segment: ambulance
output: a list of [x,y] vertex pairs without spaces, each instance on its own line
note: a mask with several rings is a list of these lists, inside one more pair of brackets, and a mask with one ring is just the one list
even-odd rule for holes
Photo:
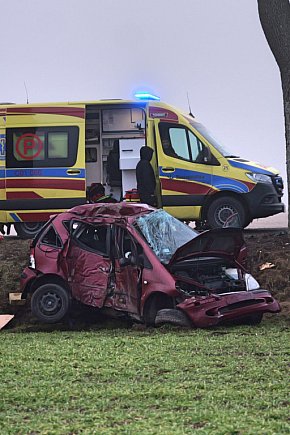
[[[270,216],[284,211],[284,205],[281,200],[283,193],[283,181],[277,170],[247,160],[227,151],[193,115],[185,113],[167,104],[160,102],[158,98],[145,93],[138,93],[139,100],[134,101],[118,100],[102,100],[89,102],[34,104],[19,105],[13,104],[0,104],[0,223],[2,231],[13,223],[19,237],[32,238],[52,214],[56,214],[89,201],[88,193],[93,185],[104,189],[105,196],[120,201],[126,197],[126,192],[136,188],[135,169],[140,157],[139,151],[143,145],[154,149],[152,164],[157,180],[156,193],[157,205],[180,220],[204,223],[210,228],[229,226],[246,227],[253,219]],[[113,182],[108,176],[108,157],[114,148],[118,155],[120,179]]]

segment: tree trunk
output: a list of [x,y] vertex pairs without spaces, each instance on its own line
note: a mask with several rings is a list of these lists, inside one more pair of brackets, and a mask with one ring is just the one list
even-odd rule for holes
[[260,20],[266,39],[280,69],[283,94],[284,107],[285,123],[286,151],[287,180],[288,184],[288,228],[290,224],[290,5],[289,0],[258,0],[258,8]]

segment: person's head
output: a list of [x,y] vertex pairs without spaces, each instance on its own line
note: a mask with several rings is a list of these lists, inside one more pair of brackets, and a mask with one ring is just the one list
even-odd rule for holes
[[154,152],[153,149],[147,146],[144,146],[140,148],[140,156],[141,160],[146,160],[151,161],[152,157]]
[[90,186],[89,191],[89,195],[91,198],[100,197],[105,195],[105,190],[104,186],[100,183],[94,183]]

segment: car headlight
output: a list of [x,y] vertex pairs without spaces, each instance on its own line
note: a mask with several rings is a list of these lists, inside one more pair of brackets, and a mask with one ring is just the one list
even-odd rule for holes
[[246,287],[248,291],[255,290],[260,288],[260,286],[258,282],[251,274],[247,273],[246,272],[245,277]]
[[257,182],[263,183],[272,184],[272,180],[270,176],[268,175],[263,174],[259,173],[255,173],[249,172],[250,173],[246,173],[247,177],[251,179],[252,181]]

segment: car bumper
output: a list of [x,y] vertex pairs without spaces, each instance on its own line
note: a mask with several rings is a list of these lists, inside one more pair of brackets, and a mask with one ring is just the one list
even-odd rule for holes
[[280,213],[285,211],[285,205],[281,201],[281,196],[279,196],[274,186],[262,183],[258,183],[251,192],[245,194],[245,197],[252,220],[253,219],[266,217]]
[[37,275],[36,270],[28,267],[26,267],[23,271],[20,278],[20,289],[19,289],[22,294],[22,299],[26,297],[27,293],[32,282],[33,282]]
[[260,289],[254,291],[242,292],[220,295],[215,295],[200,297],[194,297],[187,299],[178,305],[177,308],[183,310],[191,320],[195,327],[208,327],[217,325],[224,322],[238,320],[253,314],[275,313],[280,312],[281,309],[279,304],[268,291]]

